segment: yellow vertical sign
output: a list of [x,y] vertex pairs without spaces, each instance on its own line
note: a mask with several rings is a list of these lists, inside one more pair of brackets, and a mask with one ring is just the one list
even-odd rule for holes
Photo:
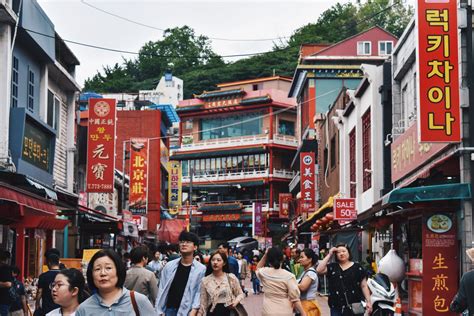
[[168,164],[169,183],[168,196],[168,201],[169,213],[172,215],[177,215],[178,211],[182,204],[182,176],[181,163],[178,161],[169,161]]

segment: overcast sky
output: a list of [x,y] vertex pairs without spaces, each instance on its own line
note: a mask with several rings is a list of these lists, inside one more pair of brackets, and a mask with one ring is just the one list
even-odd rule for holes
[[[316,21],[320,14],[338,1],[334,0],[298,0],[276,1],[268,0],[210,1],[188,0],[153,0],[143,1],[83,0],[91,5],[113,14],[151,26],[163,29],[187,25],[194,29],[197,34],[205,35],[211,38],[240,39],[265,39],[289,36],[299,27]],[[92,8],[78,0],[37,0],[54,24],[56,31],[64,39],[121,50],[137,52],[146,41],[162,39],[161,31],[131,23]],[[92,76],[105,65],[112,65],[117,62],[121,63],[123,58],[137,58],[133,55],[99,50],[67,43],[82,64],[77,69],[76,79],[82,85],[85,79]],[[225,41],[214,39],[212,45],[215,52],[221,55],[227,55],[260,52],[271,50],[273,41]],[[339,0],[343,3],[348,0]]]

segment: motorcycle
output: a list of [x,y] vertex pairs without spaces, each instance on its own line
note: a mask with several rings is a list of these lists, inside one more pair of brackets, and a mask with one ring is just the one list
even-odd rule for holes
[[371,316],[393,316],[395,312],[395,305],[396,293],[395,289],[393,285],[390,281],[387,275],[380,273],[376,273],[373,277],[368,279],[367,283],[371,293],[372,312]]

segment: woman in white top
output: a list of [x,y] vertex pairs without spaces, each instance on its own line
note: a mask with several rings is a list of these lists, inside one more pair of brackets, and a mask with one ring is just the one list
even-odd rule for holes
[[83,299],[85,283],[85,280],[81,272],[76,269],[72,268],[68,269],[62,270],[57,274],[53,283],[51,283],[50,288],[52,292],[52,296],[54,303],[60,305],[60,308],[54,309],[45,316],[63,316],[61,315],[75,316],[76,311]]
[[315,267],[318,262],[318,257],[312,249],[306,248],[300,254],[299,262],[304,269],[304,271],[298,279],[298,287],[301,293],[300,298],[303,308],[308,316],[321,316],[321,310],[317,301],[318,277]]

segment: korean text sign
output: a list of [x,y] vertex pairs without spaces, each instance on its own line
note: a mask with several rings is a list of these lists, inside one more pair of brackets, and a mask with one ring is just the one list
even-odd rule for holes
[[130,172],[129,176],[130,180],[129,199],[129,210],[134,215],[141,215],[147,213],[148,183],[148,162],[149,140],[145,138],[132,138],[130,141]]
[[315,153],[311,152],[301,152],[300,155],[300,185],[301,199],[300,204],[302,212],[313,212],[315,209],[315,188],[316,190],[315,181]]
[[112,193],[114,188],[115,152],[116,116],[116,99],[89,99],[89,106],[88,134],[87,149],[87,180],[86,191],[91,192]]
[[169,179],[168,198],[168,204],[170,211],[170,215],[176,215],[178,211],[182,204],[181,195],[182,197],[182,182],[181,184],[182,172],[181,165],[179,161],[169,161],[168,164]]
[[422,240],[423,268],[423,294],[422,301],[424,315],[455,315],[457,314],[449,311],[449,306],[458,289],[459,255],[459,244],[457,238],[457,229],[455,219],[455,213],[428,213],[423,216]]
[[458,47],[457,0],[418,0],[417,22],[418,26],[418,73],[419,89],[417,106],[418,110],[419,138],[420,142],[461,142],[461,128],[459,82]]
[[355,220],[357,219],[357,215],[355,199],[353,198],[337,198],[335,199],[334,200],[334,219],[337,220],[341,220],[348,221]]

